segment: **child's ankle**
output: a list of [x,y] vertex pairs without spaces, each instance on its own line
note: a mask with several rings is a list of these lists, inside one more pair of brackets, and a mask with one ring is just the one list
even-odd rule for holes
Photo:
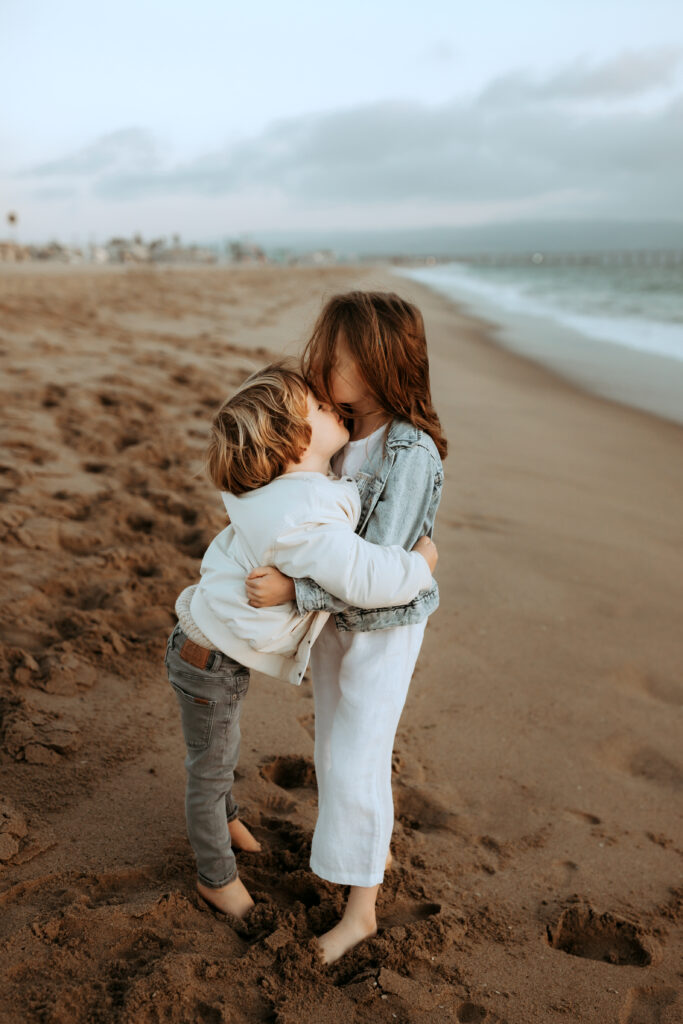
[[344,916],[349,923],[356,927],[370,931],[376,929],[377,925],[376,913],[373,909],[372,911],[365,911],[347,912]]

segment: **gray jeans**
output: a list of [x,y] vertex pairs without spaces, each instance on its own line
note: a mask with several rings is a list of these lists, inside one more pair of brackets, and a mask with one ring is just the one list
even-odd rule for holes
[[219,651],[212,651],[205,668],[194,667],[181,657],[181,650],[187,637],[178,624],[169,637],[165,659],[169,680],[178,700],[187,754],[185,760],[187,779],[185,806],[188,836],[195,855],[199,880],[207,886],[218,888],[231,882],[237,875],[236,861],[231,846],[228,822],[237,817],[238,809],[232,795],[232,786],[240,748],[240,718],[242,701],[249,687],[249,670]]

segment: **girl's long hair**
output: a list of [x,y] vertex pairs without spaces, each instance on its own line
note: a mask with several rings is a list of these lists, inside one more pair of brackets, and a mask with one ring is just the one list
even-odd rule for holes
[[354,291],[334,296],[326,303],[315,325],[302,357],[303,374],[319,395],[329,401],[340,415],[350,419],[349,409],[333,401],[330,384],[335,358],[335,349],[338,337],[342,335],[357,365],[359,373],[382,410],[392,417],[400,417],[430,435],[443,459],[447,454],[447,442],[431,400],[428,356],[423,318],[418,308],[394,293]]

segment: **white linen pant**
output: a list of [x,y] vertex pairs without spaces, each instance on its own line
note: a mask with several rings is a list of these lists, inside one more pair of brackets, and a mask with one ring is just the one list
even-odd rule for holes
[[394,821],[391,781],[391,765],[394,740],[427,622],[366,632],[339,632],[330,617],[312,649],[311,660],[315,706],[315,763],[318,787],[319,812],[312,843],[310,867],[320,877],[334,883],[369,887],[382,882]]

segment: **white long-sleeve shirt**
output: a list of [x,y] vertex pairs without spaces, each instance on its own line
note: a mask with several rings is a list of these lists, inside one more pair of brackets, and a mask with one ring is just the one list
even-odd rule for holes
[[433,583],[429,566],[421,555],[396,546],[384,547],[366,542],[353,533],[360,514],[360,498],[354,481],[308,472],[293,472],[279,477],[266,486],[239,496],[225,493],[223,499],[231,523],[210,544],[201,563],[201,579],[191,595],[190,612],[195,624],[214,646],[247,667],[300,684],[312,646],[330,613],[317,610],[300,615],[294,601],[268,608],[255,609],[248,604],[244,578],[258,565],[273,565],[292,578],[310,577],[327,591],[355,607],[373,608],[407,604]]

